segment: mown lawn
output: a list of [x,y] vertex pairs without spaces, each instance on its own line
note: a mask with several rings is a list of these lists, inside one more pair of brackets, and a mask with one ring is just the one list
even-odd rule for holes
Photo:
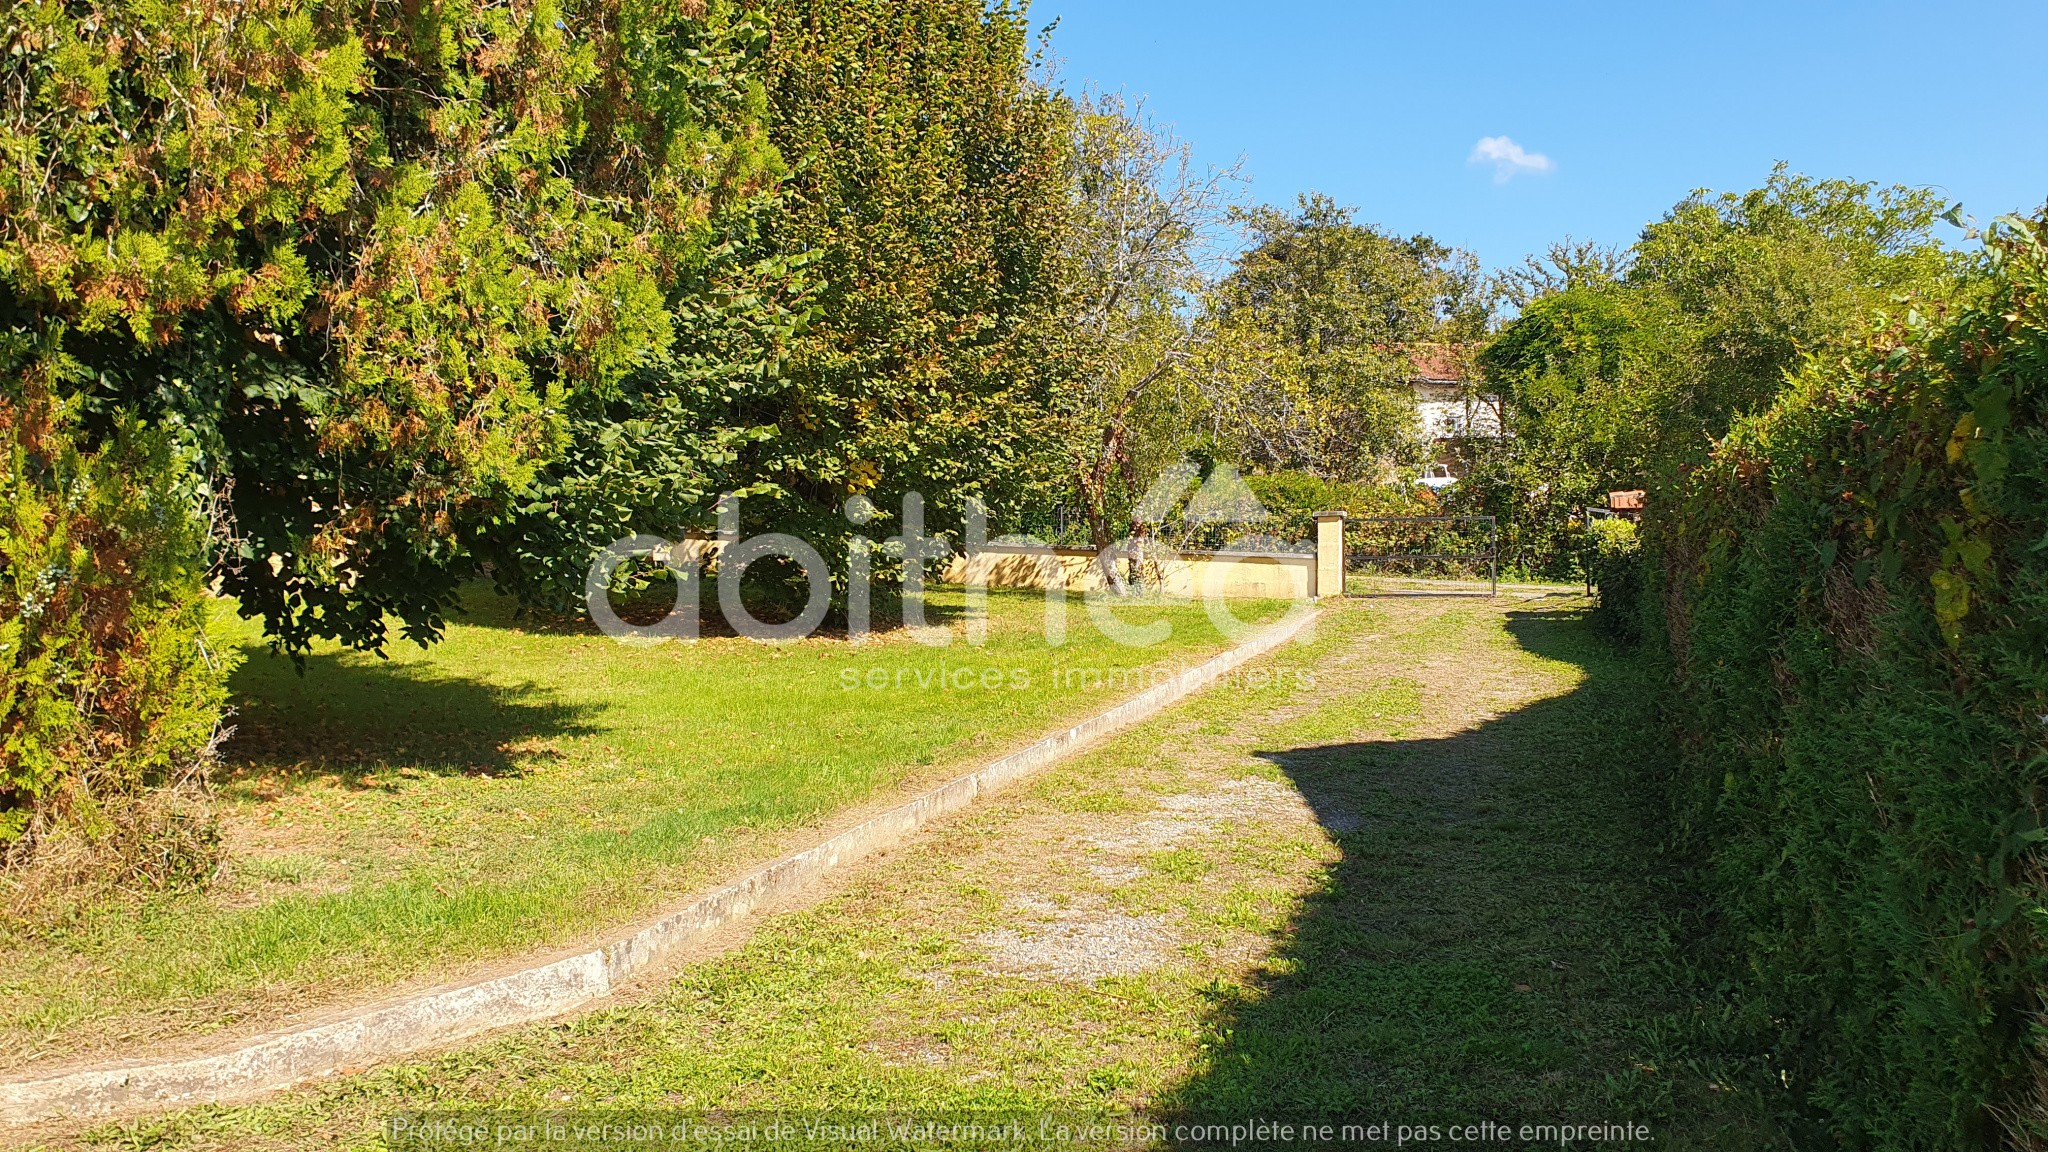
[[[210,1107],[53,1135],[51,1148],[261,1149],[427,1147],[380,1138],[392,1116],[732,1123],[874,1118],[1036,1123],[1047,1117],[1169,1124],[1356,1123],[1364,1132],[1351,1142],[1177,1137],[1128,1140],[729,1141],[727,1147],[1539,1147],[1784,1148],[1776,1086],[1730,1039],[1728,1014],[1687,956],[1694,930],[1677,877],[1655,851],[1661,808],[1652,784],[1667,754],[1651,716],[1651,680],[1593,634],[1569,597],[1522,601],[1379,601],[1333,606],[1313,647],[1288,646],[1258,666],[1272,674],[1218,687],[859,868],[839,895],[764,922],[749,943],[619,1007],[235,1107]],[[1521,1126],[1639,1125],[1643,1140],[1524,1138]],[[513,1142],[505,1147],[713,1147],[715,1142]]]
[[[772,648],[735,637],[636,649],[583,630],[534,626],[486,595],[430,650],[394,645],[389,659],[322,649],[299,671],[255,642],[234,680],[236,714],[221,797],[228,854],[224,876],[207,892],[93,906],[60,923],[0,933],[0,1068],[135,1051],[152,1040],[273,1026],[314,1007],[403,985],[442,982],[493,958],[572,943],[630,921],[800,839],[835,814],[991,757],[1143,686],[1116,673],[1179,666],[1225,646],[1199,606],[1144,604],[1118,610],[1128,621],[1171,620],[1171,638],[1150,648],[1123,648],[1102,638],[1076,602],[1064,647],[1044,643],[1042,598],[993,593],[986,647],[926,646],[898,630],[858,647],[824,636]],[[958,619],[963,599],[957,589],[933,594],[934,619]],[[1244,618],[1277,617],[1282,604],[1237,604]]]

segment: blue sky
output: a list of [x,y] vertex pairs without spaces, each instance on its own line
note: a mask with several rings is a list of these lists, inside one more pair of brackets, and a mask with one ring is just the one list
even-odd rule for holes
[[[1567,234],[1621,245],[1695,186],[1737,191],[1761,184],[1776,159],[1808,174],[1937,187],[1981,220],[2048,200],[2048,3],[1687,4],[1455,3],[1372,4],[1276,0],[1035,0],[1029,11],[1034,28],[1060,18],[1052,42],[1063,80],[1138,94],[1210,163],[1243,157],[1256,200],[1287,205],[1303,190],[1326,191],[1370,221],[1404,233],[1421,231],[1474,251],[1490,266],[1509,264]],[[1486,139],[1492,160],[1472,160]]]

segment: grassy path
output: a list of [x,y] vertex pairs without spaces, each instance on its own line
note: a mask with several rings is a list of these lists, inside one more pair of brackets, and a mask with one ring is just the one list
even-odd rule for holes
[[1656,749],[1636,674],[1589,633],[1569,599],[1377,602],[1339,606],[1312,648],[1289,648],[1257,669],[854,872],[816,905],[770,918],[747,942],[626,1006],[245,1106],[48,1135],[54,1148],[379,1148],[378,1124],[397,1111],[443,1108],[636,1110],[681,1113],[892,1109],[940,1113],[1135,1112],[1162,1119],[1349,1120],[1438,1133],[1471,1124],[1648,1124],[1657,1147],[1773,1147],[1760,1102],[1686,1046],[1701,1030],[1650,849],[1652,804],[1639,782]]

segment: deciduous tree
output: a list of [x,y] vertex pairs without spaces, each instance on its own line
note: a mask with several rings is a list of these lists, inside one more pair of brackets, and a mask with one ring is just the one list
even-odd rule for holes
[[1414,461],[1420,448],[1408,352],[1419,343],[1461,344],[1484,334],[1487,314],[1484,286],[1475,258],[1424,236],[1401,238],[1355,220],[1355,212],[1320,194],[1303,195],[1292,214],[1265,206],[1239,213],[1251,242],[1215,291],[1207,319],[1221,347],[1235,347],[1238,370],[1215,374],[1213,426],[1243,461],[1268,469],[1306,469],[1335,479],[1381,478],[1392,463]]
[[[1091,545],[1101,552],[1125,529],[1134,540],[1146,530],[1134,517],[1139,494],[1159,467],[1170,462],[1190,421],[1179,389],[1199,335],[1192,314],[1219,267],[1215,246],[1240,186],[1236,170],[1204,167],[1194,161],[1191,146],[1149,118],[1141,104],[1116,94],[1097,94],[1075,106],[1070,157],[1071,213],[1062,263],[1072,388],[1067,405],[1074,484],[1086,509]],[[1141,443],[1149,429],[1161,443]]]

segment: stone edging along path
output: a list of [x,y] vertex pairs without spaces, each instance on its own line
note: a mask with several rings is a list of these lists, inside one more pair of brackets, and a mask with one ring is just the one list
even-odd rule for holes
[[558,1017],[608,995],[636,972],[773,900],[793,894],[820,877],[871,853],[900,843],[923,826],[1037,770],[1102,736],[1145,719],[1297,635],[1318,613],[1300,610],[1250,640],[1067,729],[959,777],[802,851],[783,857],[588,952],[499,977],[415,994],[300,1028],[259,1036],[230,1051],[158,1061],[125,1061],[0,1083],[0,1125],[129,1113],[197,1103],[238,1099],[497,1030]]

